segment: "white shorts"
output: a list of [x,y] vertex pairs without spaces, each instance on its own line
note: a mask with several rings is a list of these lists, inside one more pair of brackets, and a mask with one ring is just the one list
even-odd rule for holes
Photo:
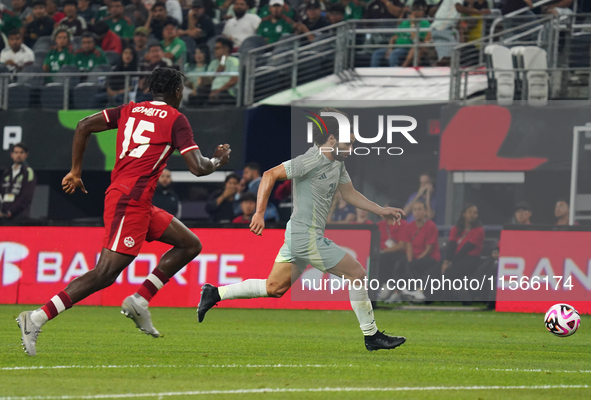
[[285,235],[285,241],[274,262],[287,263],[294,263],[302,273],[309,264],[323,272],[336,266],[345,256],[346,252],[331,240],[325,237],[301,233],[292,234],[289,223]]

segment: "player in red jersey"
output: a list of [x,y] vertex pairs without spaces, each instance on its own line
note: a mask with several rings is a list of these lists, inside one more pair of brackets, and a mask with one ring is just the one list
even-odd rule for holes
[[82,119],[76,127],[73,143],[72,170],[62,180],[63,191],[71,195],[78,189],[87,194],[81,178],[82,158],[91,133],[117,128],[117,160],[111,176],[111,184],[106,192],[104,218],[106,230],[101,255],[95,268],[74,280],[40,309],[22,312],[17,319],[21,331],[24,348],[28,355],[36,355],[36,341],[42,325],[84,298],[113,284],[118,276],[137,256],[144,241],[156,240],[173,246],[161,259],[155,270],[150,274],[137,293],[125,299],[122,306],[122,312],[134,321],[141,330],[155,337],[161,336],[153,326],[148,308],[148,302],[169,279],[200,253],[202,246],[196,235],[170,214],[152,205],[152,198],[160,175],[169,157],[177,148],[183,156],[191,173],[197,176],[207,175],[228,162],[230,151],[229,145],[219,145],[211,159],[204,157],[193,139],[192,130],[186,117],[177,110],[182,99],[183,74],[167,67],[155,70],[149,78],[149,86],[155,100],[150,102],[134,103],[103,111]]

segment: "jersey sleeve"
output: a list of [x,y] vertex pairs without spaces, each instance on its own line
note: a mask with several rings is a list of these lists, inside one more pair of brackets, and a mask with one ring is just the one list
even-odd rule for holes
[[349,175],[345,167],[345,165],[346,164],[342,163],[341,168],[339,179],[339,184],[345,184],[351,182],[350,176]]
[[118,127],[118,122],[120,118],[121,114],[121,110],[127,105],[122,105],[116,108],[106,109],[102,111],[103,116],[107,124],[108,129],[114,129]]
[[295,158],[287,161],[283,163],[286,171],[287,179],[289,180],[295,178],[303,177],[319,165],[319,159],[309,154],[303,154]]
[[173,147],[179,150],[182,155],[189,151],[194,150],[199,148],[194,141],[193,132],[189,123],[187,119],[183,114],[179,114],[172,127],[171,138]]

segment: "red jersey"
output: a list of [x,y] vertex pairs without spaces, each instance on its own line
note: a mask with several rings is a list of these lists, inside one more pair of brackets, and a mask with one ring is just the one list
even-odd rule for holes
[[245,220],[244,215],[242,215],[235,217],[232,221],[232,223],[243,224],[250,224],[251,222],[251,220],[246,219]]
[[152,102],[132,103],[115,108],[102,111],[108,128],[113,129],[118,127],[116,145],[116,162],[111,177],[111,184],[107,190],[116,189],[138,200],[147,201],[151,203],[158,179],[166,165],[167,160],[176,148],[183,154],[189,151],[200,148],[194,142],[192,130],[186,117],[177,110],[163,102],[153,101]]
[[477,247],[471,251],[466,254],[479,257],[482,251],[485,234],[483,227],[478,227],[471,229],[467,232],[465,231],[460,235],[458,235],[458,231],[455,225],[450,232],[449,240],[457,243],[455,254],[457,254],[465,244],[469,242],[474,244]]
[[428,219],[422,227],[417,227],[416,221],[414,221],[408,225],[404,231],[402,241],[409,243],[411,243],[413,250],[413,256],[415,259],[425,251],[427,245],[433,245],[433,248],[431,252],[428,256],[436,261],[440,261],[440,252],[438,242],[438,230],[434,222]]
[[391,241],[393,242],[388,242],[393,245],[402,240],[402,234],[408,224],[406,220],[400,220],[400,225],[397,223],[393,224],[389,224],[387,220],[382,220],[377,224],[379,228],[380,232],[380,239],[381,237],[380,248],[382,250],[388,248],[388,247],[386,242]]

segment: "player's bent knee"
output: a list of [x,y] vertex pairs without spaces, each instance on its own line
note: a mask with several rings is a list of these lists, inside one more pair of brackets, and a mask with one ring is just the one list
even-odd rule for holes
[[358,280],[362,281],[363,280],[367,277],[367,273],[366,272],[361,265],[361,264],[358,263],[358,265],[355,269],[351,275],[353,280]]
[[113,268],[106,267],[104,268],[97,268],[95,269],[97,276],[96,285],[101,289],[108,287],[115,283],[119,275],[119,271]]
[[289,287],[284,287],[276,285],[275,285],[271,284],[267,284],[267,293],[269,297],[276,298],[281,298],[289,289]]

